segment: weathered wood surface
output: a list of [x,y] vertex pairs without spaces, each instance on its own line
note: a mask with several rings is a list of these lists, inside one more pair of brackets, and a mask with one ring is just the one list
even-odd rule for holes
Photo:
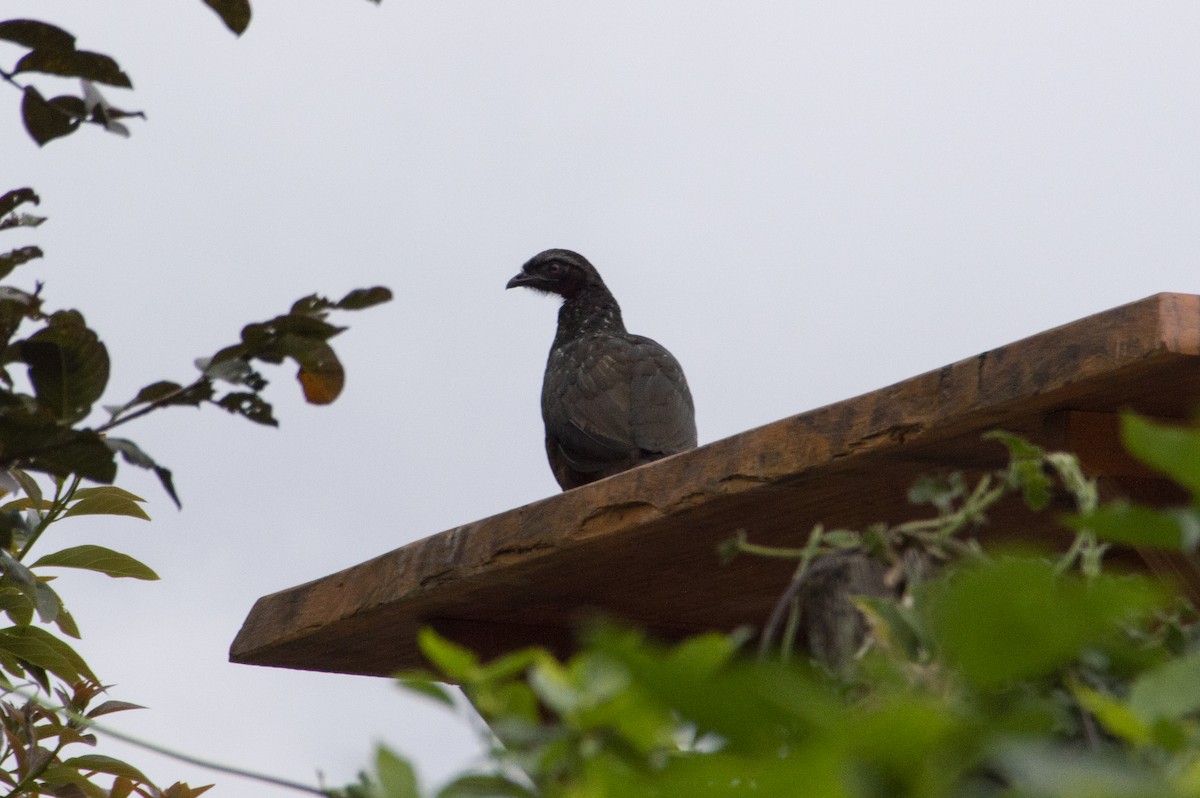
[[[1113,414],[1127,408],[1165,418],[1187,418],[1200,400],[1200,296],[1163,293],[1077,321],[861,396],[794,416],[619,475],[418,541],[341,572],[259,599],[231,648],[233,662],[380,676],[422,664],[413,644],[416,630],[425,623],[487,654],[530,643],[567,647],[575,620],[596,611],[638,623],[667,636],[762,623],[787,581],[793,565],[744,557],[722,568],[716,546],[743,528],[755,542],[795,545],[814,523],[859,527],[880,520],[899,521],[916,516],[903,497],[916,475],[940,469],[979,469],[1003,464],[1002,447],[980,441],[980,433],[996,426],[1023,433],[1046,445],[1078,447],[1091,471],[1105,478],[1106,489],[1162,497],[1162,484],[1120,452]],[[1193,564],[1175,564],[1183,578],[1200,583]],[[1058,528],[1034,526],[1036,534],[1065,536]]]

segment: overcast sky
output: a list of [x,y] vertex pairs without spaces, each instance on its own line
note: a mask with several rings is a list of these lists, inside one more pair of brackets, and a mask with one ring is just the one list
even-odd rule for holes
[[[108,90],[112,103],[149,113],[127,141],[90,129],[39,150],[20,128],[17,91],[0,92],[0,189],[34,185],[51,221],[34,233],[6,234],[0,246],[39,243],[48,257],[13,274],[21,286],[43,278],[51,307],[80,306],[108,344],[115,365],[107,402],[117,404],[156,379],[190,380],[193,359],[234,341],[242,323],[273,317],[299,296],[385,283],[397,293],[393,304],[341,318],[352,328],[335,342],[350,372],[344,397],[327,409],[302,406],[290,367],[270,375],[281,430],[261,429],[213,410],[174,409],[126,430],[174,472],[185,510],[178,513],[149,478],[123,469],[120,483],[150,498],[154,523],[69,520],[43,546],[96,542],[137,555],[164,577],[151,585],[82,574],[61,580],[61,592],[85,632],[80,648],[118,697],[153,707],[112,718],[118,727],[200,755],[313,782],[319,769],[334,784],[349,780],[380,738],[414,758],[426,783],[437,783],[473,757],[473,735],[464,723],[377,680],[229,665],[226,650],[256,597],[331,573],[430,534],[556,493],[544,456],[537,395],[556,314],[553,300],[503,288],[525,259],[546,247],[572,247],[592,259],[623,306],[629,328],[665,343],[686,367],[703,443],[861,393],[1157,291],[1200,292],[1200,4],[1193,2],[623,2],[429,2],[341,0],[256,0],[250,31],[238,41],[199,0],[94,2],[7,0],[3,13],[54,21],[78,36],[79,46],[116,55],[136,91]],[[127,754],[157,777],[205,783],[213,777],[147,754]],[[220,798],[288,794],[218,776]]]

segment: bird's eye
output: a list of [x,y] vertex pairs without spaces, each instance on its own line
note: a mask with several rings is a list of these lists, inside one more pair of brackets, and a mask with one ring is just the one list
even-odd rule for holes
[[557,261],[551,261],[546,264],[546,272],[550,275],[557,275],[561,273],[563,269],[562,264]]

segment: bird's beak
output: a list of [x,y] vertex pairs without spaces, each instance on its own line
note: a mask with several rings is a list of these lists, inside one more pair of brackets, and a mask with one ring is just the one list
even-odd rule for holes
[[534,281],[534,278],[524,272],[517,273],[517,275],[510,279],[506,285],[506,289],[510,289],[515,287],[519,287],[527,285]]

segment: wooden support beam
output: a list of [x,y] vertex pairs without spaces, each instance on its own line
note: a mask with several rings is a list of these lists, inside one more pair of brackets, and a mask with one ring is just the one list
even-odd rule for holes
[[[1003,448],[980,440],[981,432],[1000,426],[1048,445],[1080,447],[1090,468],[1115,478],[1158,483],[1115,448],[1115,414],[1127,409],[1164,418],[1189,418],[1200,397],[1200,296],[1161,294],[1077,321],[852,399],[805,412],[547,499],[425,538],[344,571],[259,599],[232,646],[233,662],[381,676],[422,663],[414,645],[416,629],[426,623],[488,655],[531,642],[567,649],[573,623],[581,616],[598,611],[637,623],[666,636],[761,623],[789,577],[791,564],[741,558],[728,566],[719,565],[716,548],[742,528],[758,543],[796,545],[815,523],[859,528],[878,520],[903,521],[916,514],[905,500],[906,489],[919,473],[955,469],[972,473],[1004,463]],[[1009,510],[1026,535],[1063,539],[1050,514],[1025,515],[1017,508]]]

